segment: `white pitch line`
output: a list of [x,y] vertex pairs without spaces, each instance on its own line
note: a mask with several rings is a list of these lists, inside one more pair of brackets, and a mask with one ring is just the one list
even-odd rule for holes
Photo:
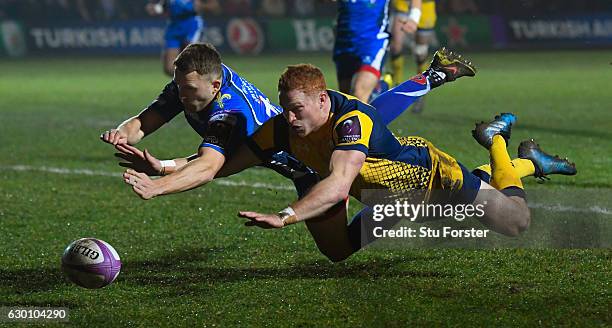
[[556,212],[564,212],[587,213],[592,213],[606,215],[612,215],[612,210],[598,206],[591,206],[587,208],[579,208],[557,204],[554,205],[537,203],[531,203],[527,205],[531,208],[540,209]]
[[[16,165],[12,166],[0,166],[2,170],[23,171],[33,171],[57,174],[97,176],[114,177],[118,178],[122,175],[117,172],[91,170],[89,169],[74,169],[51,167],[41,166],[39,167],[23,165]],[[606,215],[612,215],[612,210],[607,208],[597,206],[593,206],[586,208],[580,208],[569,206],[534,203],[530,203],[529,208],[542,209],[554,212],[592,213]],[[293,191],[294,187],[287,185],[275,185],[266,183],[241,181],[224,180],[214,180],[213,183],[224,186],[237,187],[249,187],[258,189],[287,190]]]
[[[121,173],[116,172],[92,170],[88,169],[74,169],[51,167],[41,166],[39,167],[23,165],[15,165],[13,166],[0,166],[0,168],[4,170],[21,171],[33,171],[57,174],[70,175],[104,176],[108,177],[121,178]],[[287,185],[278,185],[256,182],[248,182],[243,180],[239,181],[224,180],[214,180],[213,183],[224,186],[237,187],[250,187],[258,189],[264,189],[281,190],[285,191],[289,190],[293,191],[294,187]]]

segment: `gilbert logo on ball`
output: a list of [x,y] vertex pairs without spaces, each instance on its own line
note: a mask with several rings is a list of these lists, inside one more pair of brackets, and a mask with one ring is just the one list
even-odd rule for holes
[[104,287],[113,282],[119,274],[121,267],[121,262],[118,254],[111,245],[101,240],[93,238],[83,238],[74,241],[66,248],[62,257],[62,270],[70,280],[80,286],[91,289]]

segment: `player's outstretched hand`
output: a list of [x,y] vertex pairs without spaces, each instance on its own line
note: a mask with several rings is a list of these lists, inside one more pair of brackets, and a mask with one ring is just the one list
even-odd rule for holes
[[284,225],[281,219],[278,215],[274,214],[263,214],[255,212],[245,211],[241,211],[237,214],[240,217],[250,220],[245,223],[245,226],[257,226],[265,229],[282,228]]
[[112,129],[112,130],[105,131],[100,137],[101,140],[105,142],[117,146],[115,145],[122,144],[127,144],[127,137],[128,136],[116,129]]
[[157,188],[154,181],[150,177],[143,173],[137,172],[131,169],[129,169],[124,172],[123,176],[125,184],[131,185],[134,192],[140,196],[143,200],[147,200],[159,195]]
[[145,173],[150,176],[155,176],[160,174],[162,168],[160,160],[155,157],[146,149],[142,151],[135,147],[127,144],[118,144],[114,146],[119,152],[114,155],[126,162],[120,162],[119,165],[123,167],[130,168],[138,172]]

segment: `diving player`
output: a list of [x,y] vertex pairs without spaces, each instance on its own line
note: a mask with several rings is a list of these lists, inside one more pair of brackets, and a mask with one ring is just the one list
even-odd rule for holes
[[372,92],[379,82],[389,42],[389,34],[387,30],[389,22],[388,7],[389,0],[380,0],[376,1],[366,0],[337,0],[338,13],[336,25],[336,35],[333,53],[333,59],[335,63],[339,89],[342,92],[350,94],[365,102],[369,101]]
[[214,10],[219,7],[218,0],[161,0],[158,2],[151,2],[147,4],[145,8],[148,14],[152,16],[167,15],[168,21],[164,38],[165,43],[162,53],[163,70],[168,76],[172,76],[173,72],[173,61],[182,49],[186,46],[191,43],[203,41],[204,35],[205,23],[200,14],[207,10]]
[[[480,123],[472,133],[475,139],[490,152],[490,183],[481,180],[452,157],[436,148],[428,141],[420,137],[397,138],[387,129],[376,109],[352,97],[327,89],[322,72],[312,65],[302,64],[288,67],[280,77],[278,85],[280,103],[285,115],[276,117],[266,123],[249,139],[250,151],[242,149],[238,154],[247,157],[255,154],[264,161],[272,154],[282,150],[290,153],[320,174],[322,178],[305,196],[275,214],[266,214],[244,211],[238,215],[248,219],[247,225],[269,228],[281,228],[287,225],[305,221],[321,251],[332,261],[342,261],[363,246],[358,220],[347,226],[345,216],[335,215],[321,220],[321,215],[344,200],[350,195],[360,200],[364,189],[379,189],[397,192],[412,190],[423,190],[429,193],[434,190],[445,190],[453,196],[447,201],[460,201],[464,204],[481,204],[485,210],[481,222],[498,233],[515,236],[527,229],[530,223],[530,211],[526,204],[521,177],[533,175],[537,172],[576,174],[575,166],[569,161],[547,155],[538,148],[529,146],[528,158],[511,160],[506,149],[512,126],[516,120],[515,115],[506,113],[498,116],[490,123]],[[439,70],[435,60],[423,76],[432,88],[442,85],[452,72]]]
[[[417,73],[424,71],[427,66],[427,60],[429,49],[429,45],[433,40],[435,31],[434,30],[437,18],[435,0],[392,0],[392,12],[394,13],[390,51],[391,71],[394,86],[403,81],[404,59],[402,52],[406,34],[414,34],[415,46],[414,44],[413,52],[417,66]],[[411,110],[416,113],[420,113],[423,109],[424,103],[424,98],[421,98],[413,105]]]
[[[144,172],[150,175],[166,175],[154,181],[165,193],[186,190],[210,181],[217,175],[228,175],[234,170],[231,164],[225,165],[224,172],[219,172],[234,150],[263,123],[282,112],[281,108],[271,103],[267,97],[257,88],[221,62],[220,54],[209,44],[191,44],[182,51],[174,62],[176,67],[173,81],[167,84],[158,98],[139,114],[126,120],[115,129],[104,132],[100,139],[114,145],[121,152],[116,155],[128,162],[120,164],[131,168],[129,172]],[[160,161],[146,150],[142,152],[133,145],[171,120],[180,113],[184,114],[189,124],[203,139],[197,154],[184,158]],[[264,165],[273,169],[292,180],[298,185],[309,178],[312,173],[309,169],[284,154],[279,154],[272,162]],[[143,191],[143,183],[133,187],[143,199],[147,199],[156,196]],[[234,163],[240,166],[244,163]]]
[[[268,103],[265,107],[272,106],[269,113],[261,117],[254,126],[246,131],[238,125],[233,130],[228,126],[237,120],[227,116],[226,109],[215,115],[218,106],[229,110],[237,106],[238,112],[248,116],[248,108],[256,103],[243,104],[232,102],[232,107],[224,104],[231,99],[242,99],[230,93],[238,82],[232,82],[230,86],[225,83],[221,83],[221,89],[215,92],[216,80],[209,74],[203,75],[193,71],[192,66],[185,66],[183,58],[191,52],[192,61],[204,67],[217,66],[218,54],[206,46],[193,44],[186,48],[176,60],[175,82],[170,83],[156,101],[138,116],[127,121],[115,130],[108,131],[101,137],[104,141],[114,144],[120,152],[118,156],[127,161],[119,165],[131,168],[124,173],[125,180],[141,198],[148,199],[161,195],[183,191],[205,184],[215,177],[226,176],[261,163],[256,157],[246,158],[235,155],[223,156],[209,150],[205,158],[194,156],[167,161],[161,161],[154,157],[147,151],[142,152],[135,147],[129,145],[139,141],[142,136],[147,134],[182,111],[186,113],[187,117],[193,128],[206,138],[200,149],[201,157],[207,147],[218,150],[224,155],[225,149],[219,150],[217,144],[230,144],[230,152],[247,141],[257,126],[274,116],[273,112],[280,113],[280,109]],[[376,98],[372,103],[380,114],[382,123],[387,124],[397,117],[417,99],[431,90],[430,80],[437,86],[464,76],[474,76],[475,70],[471,64],[443,48],[437,52],[430,69],[438,72],[428,78],[421,74]],[[279,152],[263,164],[293,180],[300,197],[318,180],[318,174],[284,152]],[[251,95],[254,87],[242,80],[239,85],[245,95]],[[196,107],[190,103],[199,98],[193,95],[204,93],[200,98],[201,106]],[[160,179],[152,180],[148,175],[166,175]],[[176,89],[182,86],[184,91],[182,96],[177,95]],[[192,55],[198,48],[208,56],[200,54]],[[232,143],[225,141],[229,135],[233,136]],[[190,76],[191,82],[199,82],[194,84],[184,82]],[[197,157],[197,164],[187,163]],[[207,94],[212,94],[215,100],[209,100]],[[198,87],[195,92],[188,89]],[[192,118],[196,113],[200,119]],[[266,97],[258,93],[259,98]],[[231,88],[226,92],[224,87]]]

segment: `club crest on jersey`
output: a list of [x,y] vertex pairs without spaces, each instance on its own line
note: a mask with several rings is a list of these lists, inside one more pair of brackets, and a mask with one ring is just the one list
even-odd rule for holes
[[216,100],[218,107],[222,109],[224,108],[224,102],[225,100],[229,100],[232,98],[230,94],[223,94],[219,92],[219,93]]
[[356,115],[346,119],[343,122],[336,126],[336,133],[338,137],[338,142],[339,144],[355,142],[361,138],[361,128],[359,119]]

